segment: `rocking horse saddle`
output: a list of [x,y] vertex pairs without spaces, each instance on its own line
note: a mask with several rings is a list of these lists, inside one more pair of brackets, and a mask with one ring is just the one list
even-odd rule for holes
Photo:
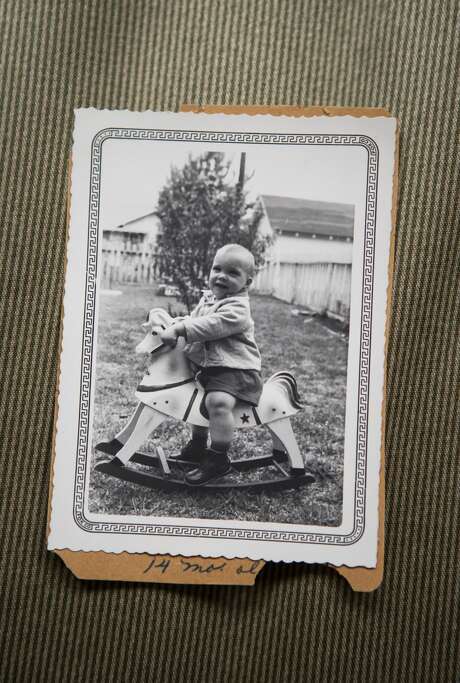
[[[199,426],[208,426],[208,420],[203,414],[201,409],[204,397],[204,389],[194,377],[189,378],[176,382],[160,385],[156,384],[154,376],[149,374],[144,377],[135,394],[139,401],[170,417]],[[302,408],[295,378],[289,372],[277,372],[268,379],[264,386],[260,401],[257,407],[239,401],[234,408],[235,427],[247,428],[270,423],[280,419],[289,417],[297,413]]]

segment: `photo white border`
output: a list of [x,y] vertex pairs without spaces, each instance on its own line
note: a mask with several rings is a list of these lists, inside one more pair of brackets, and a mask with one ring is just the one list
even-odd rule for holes
[[[263,116],[117,112],[90,110],[76,110],[71,191],[72,195],[64,310],[64,324],[50,537],[48,543],[50,549],[94,550],[163,553],[216,557],[220,556],[283,561],[328,562],[337,565],[374,567],[376,562],[383,384],[385,316],[387,295],[396,122],[390,118],[321,117],[301,118]],[[226,520],[199,520],[183,518],[141,518],[133,516],[91,515],[87,508],[87,478],[91,432],[92,381],[95,350],[100,191],[103,168],[103,142],[109,140],[137,139],[167,142],[204,143],[217,147],[230,144],[241,147],[253,145],[339,145],[360,146],[367,154],[367,185],[365,191],[365,218],[362,233],[356,224],[353,251],[352,297],[348,367],[344,476],[344,521],[340,527],[321,527]],[[353,501],[349,495],[350,483],[353,489]]]

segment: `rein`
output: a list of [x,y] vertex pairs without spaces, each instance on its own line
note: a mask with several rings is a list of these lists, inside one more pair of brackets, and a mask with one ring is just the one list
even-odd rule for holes
[[174,383],[162,385],[158,385],[146,386],[140,385],[137,387],[137,391],[142,392],[155,392],[175,388],[189,383],[194,381],[194,377],[193,377]]
[[157,351],[164,349],[166,345],[162,342],[160,345],[150,352],[150,355],[154,355]]

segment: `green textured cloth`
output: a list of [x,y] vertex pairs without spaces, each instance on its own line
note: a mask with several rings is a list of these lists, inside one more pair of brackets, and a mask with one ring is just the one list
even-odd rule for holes
[[[1,2],[1,206],[2,311],[1,498],[0,680],[14,681],[456,681],[459,675],[459,386],[459,230],[460,4],[456,1],[334,1],[246,0],[49,2]],[[268,565],[251,589],[78,582],[45,546],[47,495],[65,253],[67,165],[75,107],[177,110],[181,103],[383,106],[401,119],[401,166],[393,315],[389,344],[388,375],[386,571],[383,586],[373,594],[354,594],[333,570],[299,565]]]

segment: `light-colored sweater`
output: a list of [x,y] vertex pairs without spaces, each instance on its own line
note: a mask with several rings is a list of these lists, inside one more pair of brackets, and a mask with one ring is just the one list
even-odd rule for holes
[[235,295],[217,300],[211,292],[205,292],[199,303],[189,316],[182,320],[185,330],[187,343],[185,351],[190,360],[203,367],[219,366],[237,369],[249,369],[261,371],[261,357],[254,336],[254,323],[252,319],[250,310],[249,297],[245,290]]

